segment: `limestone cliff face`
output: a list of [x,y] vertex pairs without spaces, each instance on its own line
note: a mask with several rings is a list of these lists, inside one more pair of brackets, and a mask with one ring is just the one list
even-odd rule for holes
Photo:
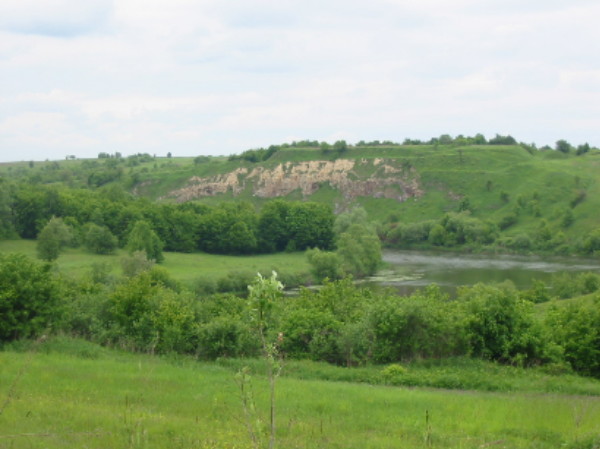
[[334,161],[285,162],[272,168],[258,167],[253,169],[240,168],[228,173],[204,178],[196,177],[189,179],[187,186],[171,192],[167,196],[182,202],[208,196],[213,196],[230,192],[235,196],[249,188],[256,197],[269,198],[285,196],[295,191],[300,191],[304,197],[308,197],[318,191],[322,186],[327,184],[340,192],[345,199],[352,199],[359,197],[389,198],[404,201],[410,198],[417,198],[423,195],[418,174],[414,168],[402,165],[401,161],[380,159],[366,160],[339,159]]

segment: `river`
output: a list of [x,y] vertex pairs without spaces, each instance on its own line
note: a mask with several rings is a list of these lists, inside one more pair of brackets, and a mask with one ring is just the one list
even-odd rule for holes
[[479,282],[488,283],[510,280],[520,289],[525,289],[531,286],[534,279],[549,283],[554,273],[565,272],[576,274],[584,272],[600,272],[600,260],[554,256],[550,257],[507,255],[480,255],[410,251],[396,251],[386,250],[382,257],[388,268],[370,280],[380,285],[394,287],[400,294],[409,294],[432,283],[436,283],[444,290],[452,294],[458,286],[475,284]]

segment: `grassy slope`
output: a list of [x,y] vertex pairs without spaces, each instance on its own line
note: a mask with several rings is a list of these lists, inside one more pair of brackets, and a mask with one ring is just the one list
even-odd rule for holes
[[[56,352],[29,354],[8,351],[0,352],[0,399],[5,406],[0,417],[0,447],[95,448],[119,447],[171,448],[250,448],[232,368],[187,360],[171,361],[153,357],[112,352],[86,343],[61,340],[52,347]],[[598,434],[600,418],[600,401],[599,397],[527,393],[515,394],[413,389],[282,377],[277,390],[279,447],[292,448],[308,447],[347,448],[475,448],[490,445],[507,448],[553,448]],[[254,376],[254,392],[259,410],[265,410],[267,385],[261,375]]]
[[[519,214],[519,222],[508,231],[508,236],[525,232],[534,232],[543,217],[556,229],[560,229],[561,216],[580,191],[585,191],[586,199],[574,208],[575,223],[564,231],[568,237],[575,238],[595,228],[597,224],[595,213],[600,206],[600,185],[597,181],[600,163],[600,154],[591,153],[580,157],[562,155],[555,152],[539,152],[532,155],[519,146],[472,146],[466,147],[400,146],[396,147],[356,148],[348,150],[342,157],[353,159],[389,158],[408,163],[417,171],[426,194],[419,199],[401,203],[387,199],[363,198],[356,201],[365,207],[373,219],[386,220],[392,213],[407,222],[438,218],[446,211],[457,210],[460,198],[469,197],[474,216],[496,222],[514,209],[520,196],[525,204]],[[256,166],[245,162],[230,162],[222,158],[192,167],[178,162],[179,169],[169,169],[168,162],[163,169],[143,174],[142,179],[149,181],[143,193],[155,198],[165,194],[175,186],[184,184],[191,175],[206,176],[230,171],[240,166]],[[332,154],[323,155],[318,149],[286,149],[279,152],[262,165],[268,168],[280,163],[335,158]],[[309,199],[331,203],[345,203],[338,192],[326,186]],[[245,192],[239,198],[261,204],[262,200],[252,197],[251,192]],[[537,202],[541,216],[536,216],[532,211],[532,202]],[[508,193],[509,203],[503,202],[500,197],[502,192]],[[291,199],[302,199],[297,194],[290,194]],[[231,200],[231,195],[224,195],[222,199]]]
[[[423,145],[419,146],[389,146],[351,148],[341,157],[360,160],[379,158],[395,159],[414,168],[420,179],[425,195],[417,200],[410,200],[404,203],[386,199],[362,198],[358,200],[368,211],[373,219],[385,221],[392,214],[407,222],[436,219],[446,211],[457,210],[460,198],[468,197],[475,217],[496,221],[514,210],[520,196],[525,206],[520,209],[518,223],[507,231],[507,235],[515,235],[525,232],[534,234],[542,218],[547,220],[555,231],[561,229],[560,222],[571,201],[581,192],[585,192],[585,200],[572,209],[576,221],[564,231],[568,238],[576,239],[598,226],[596,211],[600,208],[600,185],[597,181],[600,171],[600,154],[595,152],[580,156],[568,156],[552,151],[529,153],[519,146],[472,146],[464,147]],[[214,157],[196,165],[193,158],[161,158],[133,167],[122,166],[124,173],[123,183],[136,177],[138,181],[136,192],[154,199],[164,196],[170,191],[185,185],[192,176],[205,177],[229,172],[240,167],[254,168],[258,165],[242,161],[230,161],[224,157]],[[21,173],[26,174],[42,173],[47,164],[58,164],[59,169],[71,169],[68,180],[72,185],[84,185],[89,172],[77,171],[83,162],[76,161],[36,162],[33,168],[29,168],[27,163],[0,164],[0,175]],[[323,154],[320,150],[312,148],[292,148],[279,151],[269,160],[259,165],[269,168],[281,163],[312,160],[335,159],[335,153]],[[325,186],[310,199],[334,204],[349,206],[335,189]],[[253,202],[259,206],[266,200],[253,197],[249,189],[237,198]],[[220,197],[203,199],[207,203],[234,199],[230,193]],[[507,204],[499,198],[503,191],[510,199]],[[302,199],[298,193],[291,193],[289,199]],[[533,207],[539,207],[541,217],[533,213]]]

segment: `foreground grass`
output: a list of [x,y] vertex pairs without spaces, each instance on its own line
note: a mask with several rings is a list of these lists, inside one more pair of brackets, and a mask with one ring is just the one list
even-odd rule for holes
[[[465,357],[445,359],[417,361],[400,366],[395,364],[388,366],[370,366],[350,368],[341,367],[322,362],[315,362],[307,360],[289,360],[285,362],[284,376],[305,380],[320,380],[400,386],[495,392],[541,393],[552,393],[600,396],[600,381],[564,372],[564,367],[550,366],[535,368],[522,368],[503,365]],[[261,360],[233,359],[219,359],[218,363],[235,371],[249,365],[255,372],[264,372]]]
[[[52,448],[251,448],[246,432],[236,385],[233,379],[234,367],[183,359],[171,360],[111,351],[83,342],[64,339],[30,353],[8,351],[0,352],[0,448],[48,447]],[[593,447],[591,441],[600,434],[600,397],[526,393],[491,393],[468,391],[426,390],[282,377],[278,384],[278,447],[287,448],[472,448],[485,447],[522,448]],[[259,410],[265,410],[267,385],[261,375],[254,377],[254,392]]]
[[[165,261],[160,265],[167,269],[173,279],[192,287],[198,279],[210,279],[215,280],[237,272],[247,272],[254,276],[256,272],[269,273],[273,270],[286,274],[296,275],[308,272],[309,266],[305,254],[301,252],[293,253],[282,253],[248,256],[233,256],[198,253],[187,254],[183,253],[165,252]],[[55,262],[59,270],[69,276],[80,277],[90,272],[94,264],[103,263],[110,265],[113,275],[122,276],[121,259],[128,253],[124,250],[118,250],[114,255],[100,255],[92,254],[81,248],[67,248]],[[16,252],[25,254],[31,257],[36,257],[36,240],[0,240],[0,252]]]

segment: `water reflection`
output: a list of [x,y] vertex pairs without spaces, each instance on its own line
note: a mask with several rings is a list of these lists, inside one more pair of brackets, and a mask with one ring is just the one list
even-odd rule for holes
[[554,274],[560,272],[569,272],[574,274],[591,271],[595,272],[600,271],[600,261],[596,260],[565,257],[552,257],[501,255],[473,255],[412,251],[385,251],[383,257],[389,268],[371,281],[379,285],[393,287],[402,294],[410,294],[415,290],[435,282],[446,291],[453,294],[459,285],[472,285],[479,282],[489,283],[510,280],[519,289],[530,288],[534,279],[549,283]]

